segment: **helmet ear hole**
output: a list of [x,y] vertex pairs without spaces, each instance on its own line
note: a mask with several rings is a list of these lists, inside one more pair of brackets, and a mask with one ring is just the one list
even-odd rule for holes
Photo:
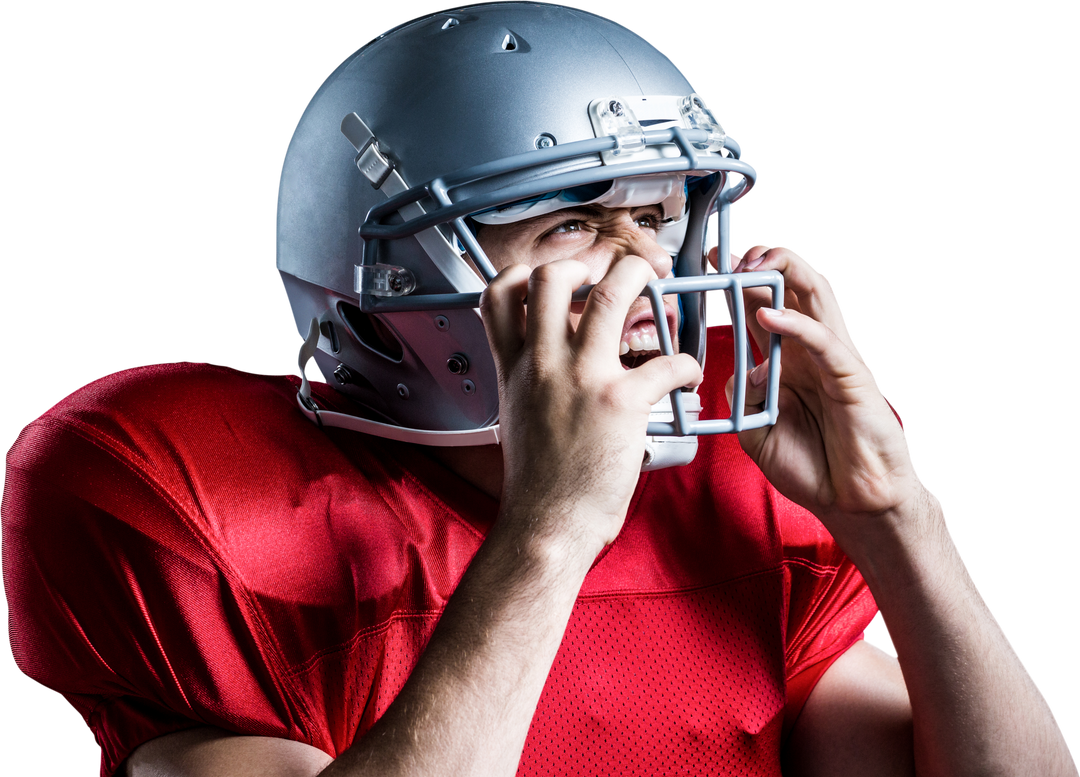
[[390,328],[378,317],[364,313],[356,306],[346,302],[338,302],[339,313],[354,337],[370,350],[393,362],[401,363],[403,355],[403,348],[399,339],[395,336]]

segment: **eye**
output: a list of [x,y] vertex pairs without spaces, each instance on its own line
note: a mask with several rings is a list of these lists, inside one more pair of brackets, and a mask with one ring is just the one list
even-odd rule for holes
[[547,231],[543,233],[543,238],[549,238],[556,235],[577,235],[577,233],[584,231],[585,225],[577,219],[569,218],[563,222],[559,223]]
[[662,220],[658,214],[652,213],[647,213],[635,216],[634,220],[636,225],[640,228],[647,229],[654,231],[659,231],[662,226]]
[[561,223],[549,230],[547,234],[558,234],[578,232],[582,230],[582,225],[580,221],[570,220]]

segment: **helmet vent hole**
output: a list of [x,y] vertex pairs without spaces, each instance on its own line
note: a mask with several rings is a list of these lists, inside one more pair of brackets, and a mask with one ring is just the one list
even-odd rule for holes
[[503,39],[500,47],[505,51],[513,51],[517,49],[518,45],[516,37],[511,33],[507,33]]
[[441,27],[442,30],[448,30],[459,25],[460,23],[458,19],[453,17],[448,17],[445,21]]
[[355,338],[372,351],[394,362],[401,362],[403,355],[403,349],[400,341],[386,324],[378,317],[364,313],[357,307],[347,302],[340,302],[338,306],[342,318]]

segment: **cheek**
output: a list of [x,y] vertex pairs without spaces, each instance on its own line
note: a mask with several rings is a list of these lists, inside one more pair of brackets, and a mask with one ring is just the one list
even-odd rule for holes
[[561,257],[557,256],[549,256],[550,252],[532,249],[530,240],[504,239],[502,235],[496,234],[481,237],[487,229],[481,229],[477,239],[494,268],[499,271],[514,265],[525,265],[533,269]]
[[480,228],[476,234],[476,238],[487,257],[496,271],[501,271],[515,264],[527,263],[520,257],[523,252],[517,247],[512,235],[508,234],[505,227],[484,226]]

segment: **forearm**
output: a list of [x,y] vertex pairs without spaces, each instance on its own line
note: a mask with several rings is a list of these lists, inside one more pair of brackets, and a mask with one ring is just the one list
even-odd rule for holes
[[1076,775],[1076,769],[1051,713],[974,586],[945,527],[937,501],[924,491],[907,515],[881,522],[887,528],[868,551],[851,553],[868,582],[888,626],[904,676],[912,706],[917,770],[920,775]]
[[586,572],[599,549],[559,539],[532,537],[516,529],[521,523],[503,517],[494,527],[459,584],[422,657],[399,696],[371,731],[325,771],[325,775],[441,774],[514,775],[536,706]]
[[[500,516],[456,589],[421,659],[396,700],[369,733],[327,770],[327,774],[514,775],[536,707],[586,573],[605,543],[613,541],[621,529],[640,471],[650,407],[670,390],[701,382],[701,366],[688,355],[659,356],[630,371],[617,358],[626,320],[646,283],[658,274],[644,258],[623,255],[596,284],[577,321],[570,314],[573,292],[592,277],[593,268],[579,261],[552,261],[554,253],[536,267],[508,262],[481,297],[481,311],[498,372],[501,449],[480,448],[467,455],[443,455],[453,469],[476,482],[499,480]],[[504,248],[509,258],[533,251],[534,238]],[[671,257],[653,244],[667,266]]]

